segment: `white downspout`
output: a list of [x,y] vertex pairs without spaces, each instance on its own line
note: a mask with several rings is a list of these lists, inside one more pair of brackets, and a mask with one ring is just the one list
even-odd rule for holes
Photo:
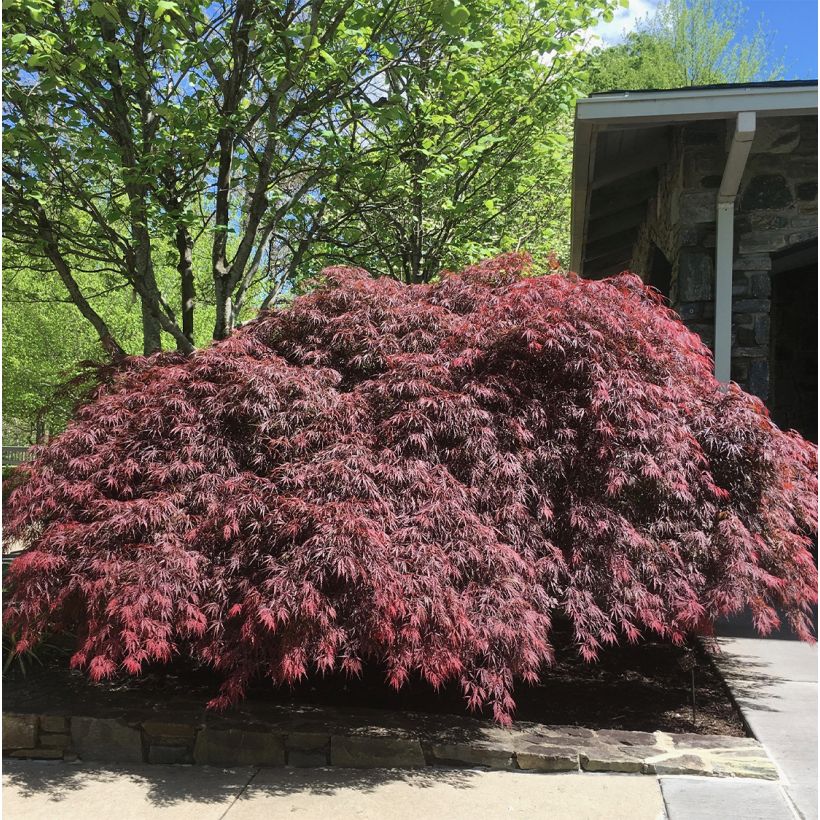
[[717,198],[717,215],[716,220],[715,345],[714,349],[715,375],[720,382],[728,385],[731,375],[732,283],[734,239],[734,205],[756,129],[756,112],[742,112],[737,115],[735,132],[728,156]]

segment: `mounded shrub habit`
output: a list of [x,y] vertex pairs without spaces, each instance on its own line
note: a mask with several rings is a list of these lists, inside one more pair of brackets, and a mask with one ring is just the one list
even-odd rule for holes
[[8,500],[6,533],[32,546],[9,569],[5,622],[26,649],[46,633],[72,629],[79,637],[72,663],[99,680],[184,654],[223,673],[225,682],[210,706],[233,704],[257,674],[282,684],[327,669],[357,673],[364,663],[382,664],[395,688],[415,674],[435,686],[457,679],[471,708],[490,706],[497,721],[511,719],[514,681],[549,675],[552,625],[558,617],[570,623],[579,654],[592,661],[602,645],[653,637],[679,642],[726,614],[749,607],[762,634],[778,624],[777,608],[804,639],[812,639],[807,614],[816,597],[817,572],[809,550],[817,525],[816,447],[772,424],[762,403],[733,385],[721,392],[707,350],[634,274],[593,282],[559,274],[527,278],[525,255],[508,255],[444,277],[439,284],[407,286],[354,269],[328,268],[319,287],[287,309],[266,314],[189,359],[173,353],[129,360],[105,380],[61,436],[39,451],[25,482]]

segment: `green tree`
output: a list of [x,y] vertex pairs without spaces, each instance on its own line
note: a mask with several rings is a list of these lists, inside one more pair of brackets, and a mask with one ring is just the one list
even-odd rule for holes
[[[206,243],[214,321],[212,336],[220,339],[230,331],[257,286],[272,234],[317,199],[316,192],[340,165],[324,133],[349,127],[350,105],[364,101],[374,80],[414,45],[414,21],[457,19],[458,0],[288,0],[280,5],[248,0],[205,3],[197,0],[98,0],[88,3],[11,0],[4,10],[5,148],[6,236],[25,248],[30,258],[48,261],[106,349],[120,351],[123,345],[79,285],[75,260],[106,270],[128,284],[140,299],[145,354],[161,348],[163,331],[181,351],[193,350],[197,291],[193,261],[197,242]],[[161,247],[176,249],[174,287],[166,287],[158,277]]]
[[632,32],[628,33],[623,43],[607,48],[595,49],[590,56],[588,90],[592,92],[653,88],[664,89],[733,82],[738,83],[777,79],[783,75],[783,62],[771,54],[770,36],[761,17],[753,36],[739,36],[739,29],[747,10],[739,0],[664,0],[651,17],[644,18]]
[[[26,258],[12,243],[5,243],[4,258],[2,330],[3,377],[2,384],[4,439],[11,443],[35,443],[48,434],[62,430],[80,393],[81,384],[72,389],[67,383],[77,375],[78,363],[84,361],[103,361],[105,352],[91,324],[84,320],[53,269]],[[107,322],[127,350],[138,354],[141,350],[140,313],[131,290],[116,283],[107,289],[96,273],[90,275],[77,273],[90,303],[104,314]]]
[[[514,0],[293,0],[271,5],[258,0],[103,0],[52,3],[46,0],[9,0],[4,10],[5,150],[5,234],[36,265],[50,268],[107,351],[127,350],[91,294],[108,289],[112,277],[137,297],[140,310],[144,354],[172,345],[187,353],[195,348],[203,311],[213,316],[210,336],[222,339],[247,312],[270,303],[311,262],[317,237],[330,257],[360,257],[361,245],[392,237],[378,252],[383,259],[407,258],[412,278],[425,278],[438,264],[450,264],[444,247],[457,246],[462,259],[533,238],[564,189],[552,181],[566,173],[567,133],[550,125],[572,101],[578,31],[611,6],[613,0]],[[100,280],[83,285],[95,271]]]
[[[60,432],[70,416],[75,403],[90,384],[76,381],[81,361],[104,363],[107,352],[94,328],[78,310],[69,292],[48,260],[33,259],[13,241],[5,240],[3,262],[2,322],[3,330],[3,409],[4,439],[13,444],[41,440],[45,434]],[[78,287],[93,310],[105,323],[126,354],[140,354],[143,349],[141,311],[138,295],[129,284],[99,264],[88,266],[88,260],[69,256],[68,260]],[[211,338],[215,310],[208,289],[208,268],[204,245],[195,250],[194,267],[200,297],[193,340],[200,346]],[[176,276],[174,247],[160,242],[155,246],[157,282],[164,290],[173,286]]]
[[600,13],[610,14],[612,3],[580,3],[563,0],[533,4],[527,0],[488,0],[463,5],[465,28],[438,30],[431,26],[405,58],[385,71],[374,111],[348,139],[366,158],[351,168],[333,192],[319,236],[324,241],[313,250],[317,261],[345,261],[409,282],[428,281],[443,268],[452,268],[502,250],[525,246],[539,254],[567,244],[565,211],[571,147],[569,115],[578,92],[582,35]]

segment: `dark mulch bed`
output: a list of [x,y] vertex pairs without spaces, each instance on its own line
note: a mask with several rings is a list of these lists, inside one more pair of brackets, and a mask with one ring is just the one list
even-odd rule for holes
[[[557,662],[541,685],[518,684],[515,692],[517,720],[551,724],[644,731],[684,732],[744,736],[744,725],[708,655],[699,648],[692,652],[664,644],[650,642],[606,650],[595,664],[584,663],[571,648],[557,648]],[[43,666],[29,664],[25,676],[13,666],[4,677],[4,711],[55,711],[69,714],[77,702],[133,710],[145,703],[198,707],[215,694],[220,679],[206,670],[193,670],[179,663],[164,670],[150,671],[143,675],[93,686],[81,673],[68,671],[66,654],[54,653],[46,656]],[[382,671],[371,667],[358,680],[336,675],[311,678],[293,687],[275,687],[261,680],[252,687],[242,710],[251,706],[258,715],[266,704],[381,709],[464,716],[468,714],[458,686],[447,686],[436,692],[422,682],[410,683],[397,693],[385,684]],[[690,664],[694,662],[696,711],[693,719]]]

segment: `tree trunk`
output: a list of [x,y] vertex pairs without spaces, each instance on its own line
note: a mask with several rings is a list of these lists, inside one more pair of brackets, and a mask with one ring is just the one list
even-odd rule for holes
[[213,338],[217,340],[226,338],[231,332],[234,326],[234,314],[231,290],[229,280],[227,276],[217,276],[214,281],[215,287],[216,314]]
[[48,429],[45,420],[41,417],[37,417],[35,421],[35,444],[42,444],[48,442]]
[[159,323],[151,311],[150,307],[145,299],[141,299],[141,306],[143,337],[143,354],[147,356],[152,354],[161,350],[161,331]]
[[192,254],[193,250],[193,240],[185,225],[178,225],[176,232],[176,244],[178,252],[178,263],[177,267],[180,274],[182,315],[182,328],[184,336],[194,345],[194,327],[195,289]]
[[124,351],[114,337],[103,318],[98,314],[84,296],[57,244],[51,221],[40,203],[32,199],[31,206],[37,218],[40,235],[45,245],[46,254],[56,269],[72,300],[81,313],[92,325],[97,333],[103,347],[110,355],[122,355]]
[[156,305],[152,304],[153,298],[158,292],[151,256],[151,244],[148,232],[144,225],[144,209],[142,197],[138,198],[131,194],[132,202],[132,234],[136,248],[135,260],[136,266],[136,274],[146,292],[141,294],[143,337],[143,352],[145,356],[161,351],[161,332],[159,320],[156,314],[159,308],[158,301]]
[[437,253],[430,251],[424,259],[422,278],[423,283],[429,283],[440,270],[440,261]]

